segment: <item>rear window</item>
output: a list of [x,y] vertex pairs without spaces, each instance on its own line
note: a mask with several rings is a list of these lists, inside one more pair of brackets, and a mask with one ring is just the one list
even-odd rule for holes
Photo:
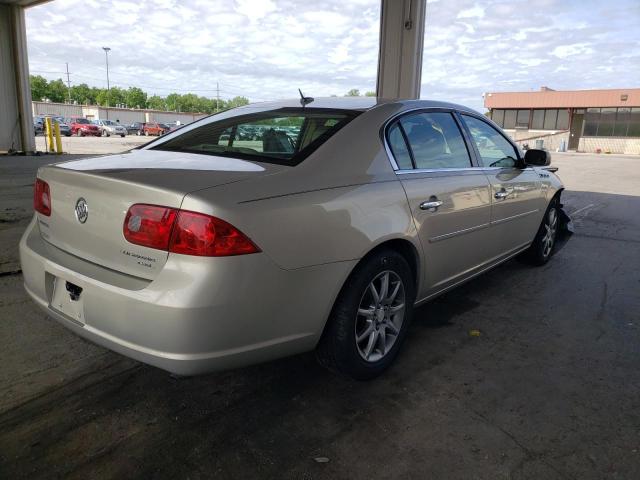
[[296,165],[355,117],[359,112],[344,110],[327,109],[298,108],[294,109],[282,109],[237,116],[213,122],[183,133],[156,146],[152,149],[225,156],[289,165]]

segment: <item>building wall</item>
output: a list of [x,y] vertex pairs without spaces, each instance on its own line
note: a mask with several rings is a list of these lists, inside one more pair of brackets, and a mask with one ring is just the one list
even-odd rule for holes
[[87,105],[60,104],[55,103],[34,101],[32,104],[33,115],[51,115],[67,117],[79,116],[91,119],[108,119],[116,121],[123,124],[127,124],[135,122],[172,122],[179,121],[182,123],[189,123],[195,120],[202,118],[208,114],[194,113],[164,112],[160,111],[141,109],[136,109],[110,108]]
[[640,154],[640,138],[606,137],[582,137],[579,142],[579,146],[578,150],[582,152],[596,153],[599,149],[601,154],[602,153]]
[[528,144],[530,148],[536,148],[536,140],[542,140],[544,148],[550,151],[558,151],[563,140],[565,144],[565,148],[568,148],[569,135],[568,131],[531,130],[516,130],[509,129],[503,131],[508,134],[512,140],[521,146],[524,144]]

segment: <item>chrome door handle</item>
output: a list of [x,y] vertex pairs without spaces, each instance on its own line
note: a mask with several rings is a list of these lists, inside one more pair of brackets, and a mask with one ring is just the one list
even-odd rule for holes
[[419,205],[421,210],[436,211],[438,207],[442,205],[444,201],[431,199],[428,201],[423,202]]
[[511,193],[503,189],[499,190],[501,191],[497,191],[494,195],[494,198],[497,199],[503,199],[507,197],[507,196]]

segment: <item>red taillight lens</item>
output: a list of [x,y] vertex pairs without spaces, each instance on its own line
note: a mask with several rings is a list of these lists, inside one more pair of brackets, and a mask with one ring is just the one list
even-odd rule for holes
[[252,241],[236,228],[224,221],[215,217],[188,211],[180,211],[172,236],[169,249],[171,252],[199,256],[229,256],[256,253],[261,251]]
[[169,243],[173,226],[177,215],[177,210],[166,207],[151,205],[136,204],[131,206],[125,218],[123,229],[124,236],[126,240],[132,243],[152,248],[164,250],[168,250]]
[[47,216],[51,216],[51,199],[49,185],[41,179],[37,179],[34,188],[34,209],[41,214]]
[[260,252],[259,248],[247,237],[237,229],[228,223],[215,217],[199,213],[174,209],[160,206],[136,204],[131,207],[126,216],[123,228],[125,238],[131,243],[181,254],[200,256],[228,256],[248,254]]

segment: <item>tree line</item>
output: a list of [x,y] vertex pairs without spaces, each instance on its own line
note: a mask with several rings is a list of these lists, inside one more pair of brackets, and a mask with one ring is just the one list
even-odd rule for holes
[[168,111],[210,113],[248,104],[249,100],[241,95],[228,100],[203,97],[190,93],[186,94],[172,93],[164,97],[157,95],[149,95],[138,87],[131,87],[127,89],[116,87],[111,87],[108,92],[106,88],[91,87],[85,83],[69,87],[60,79],[50,81],[39,75],[31,75],[30,80],[32,99],[36,101],[46,100],[57,103],[74,102],[78,104],[109,106],[123,105],[127,108],[144,108]]
[[[144,108],[167,111],[211,113],[248,104],[250,100],[243,96],[237,96],[228,100],[204,97],[190,93],[184,94],[172,93],[164,97],[157,95],[149,95],[138,87],[130,87],[126,89],[113,86],[108,92],[106,88],[91,87],[85,83],[68,87],[62,79],[49,81],[40,75],[30,75],[32,98],[35,102],[46,100],[57,103],[63,103],[68,102],[89,105],[112,106],[121,105],[127,108]],[[360,90],[351,88],[344,96],[360,96]],[[364,96],[376,96],[375,92],[367,91]]]

